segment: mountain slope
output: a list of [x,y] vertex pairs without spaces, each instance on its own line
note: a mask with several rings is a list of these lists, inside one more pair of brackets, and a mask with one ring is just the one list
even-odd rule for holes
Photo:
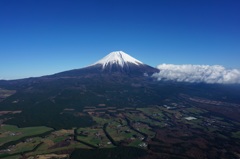
[[53,76],[62,77],[75,77],[82,76],[97,75],[101,74],[114,75],[122,75],[137,76],[141,77],[146,76],[150,76],[154,73],[159,72],[159,70],[143,63],[127,54],[122,51],[114,51],[116,52],[112,52],[100,60],[93,64],[89,66],[84,68],[67,71],[56,74]]
[[[2,91],[2,99],[0,102],[0,111],[4,111],[15,110],[22,111],[22,113],[10,116],[7,122],[21,127],[43,125],[56,128],[62,128],[78,126],[86,126],[94,123],[91,119],[88,114],[84,113],[80,116],[76,114],[63,113],[65,109],[73,109],[77,112],[82,112],[87,107],[95,107],[100,104],[104,104],[108,107],[112,107],[121,108],[126,107],[130,108],[139,107],[145,107],[149,105],[160,105],[164,104],[166,100],[172,99],[174,101],[179,98],[179,94],[188,94],[200,97],[235,102],[239,103],[239,89],[232,93],[233,89],[226,86],[210,85],[192,84],[169,82],[163,82],[155,81],[151,78],[151,74],[159,70],[145,64],[120,52],[110,53],[110,54],[101,60],[85,68],[67,71],[52,75],[42,77],[8,81],[0,81],[0,91]],[[150,77],[145,77],[147,73]]]

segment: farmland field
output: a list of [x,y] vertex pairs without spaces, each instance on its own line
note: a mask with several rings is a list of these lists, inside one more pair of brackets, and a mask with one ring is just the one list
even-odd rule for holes
[[[235,149],[240,142],[239,131],[240,124],[235,121],[210,112],[210,111],[203,108],[174,103],[170,101],[168,104],[158,105],[153,105],[145,107],[135,108],[124,107],[120,109],[115,107],[105,107],[104,105],[92,107],[86,107],[84,114],[73,109],[65,109],[64,113],[72,114],[89,115],[96,124],[88,127],[74,127],[70,129],[55,129],[43,126],[37,127],[28,127],[22,128],[12,125],[2,125],[0,129],[0,140],[2,146],[0,150],[0,158],[31,158],[31,156],[43,156],[48,154],[54,156],[71,158],[75,158],[79,154],[90,157],[97,155],[101,156],[112,155],[111,152],[116,153],[117,149],[124,152],[130,149],[135,151],[129,155],[138,156],[134,152],[142,151],[144,156],[149,151],[162,152],[156,155],[170,154],[173,158],[185,152],[190,157],[199,151],[202,155],[202,151],[211,147],[216,143],[221,146],[224,152],[225,147]],[[210,155],[218,153],[219,149],[213,149],[207,153]],[[93,154],[88,154],[89,150],[93,150]],[[210,146],[208,141],[212,141]],[[108,153],[104,150],[109,149]],[[181,148],[179,151],[179,144]],[[227,157],[229,154],[225,154]]]

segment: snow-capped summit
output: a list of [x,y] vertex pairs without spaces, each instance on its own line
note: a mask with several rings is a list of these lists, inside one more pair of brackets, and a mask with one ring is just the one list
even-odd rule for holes
[[102,75],[124,75],[133,76],[137,77],[137,76],[141,77],[146,76],[150,76],[154,73],[159,72],[159,70],[143,63],[140,61],[127,54],[122,51],[115,51],[110,53],[106,56],[100,60],[93,64],[83,68],[79,69],[71,70],[56,74],[56,76],[66,77],[75,76],[77,77],[82,76],[92,76],[101,74]]
[[139,65],[143,65],[144,64],[140,61],[127,54],[122,51],[116,51],[112,52],[100,60],[93,64],[93,65],[100,64],[101,64],[103,69],[108,66],[115,65],[113,64],[118,65],[122,67],[126,67],[125,66],[129,67],[129,64]]
[[102,59],[91,65],[90,66],[90,67],[94,67],[100,69],[103,74],[103,72],[110,73],[115,73],[134,74],[140,74],[142,75],[148,72],[149,73],[151,74],[158,71],[157,69],[153,68],[134,58],[126,53],[122,51],[115,51],[110,53],[104,57]]

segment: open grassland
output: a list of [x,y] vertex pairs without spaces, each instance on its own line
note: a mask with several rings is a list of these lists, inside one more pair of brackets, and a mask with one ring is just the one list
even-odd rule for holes
[[4,159],[20,159],[21,157],[21,155],[16,155],[12,156],[4,157]]
[[46,154],[44,155],[37,155],[36,158],[39,159],[54,159],[52,158],[60,159],[64,159],[69,158],[69,155],[67,154]]
[[33,150],[35,147],[41,143],[41,138],[37,137],[35,138],[30,138],[22,142],[17,143],[16,145],[12,146],[9,147],[10,151],[9,154],[13,154],[20,153]]
[[147,116],[143,114],[139,113],[125,113],[125,116],[133,122],[142,122],[147,123],[151,125],[160,127],[164,127],[164,120],[160,120],[155,118],[156,117],[151,116]]
[[[56,130],[46,127],[36,127],[20,128],[10,125],[2,125],[0,132],[0,142],[7,143],[14,141],[14,145],[11,145],[4,150],[0,150],[0,158],[6,157],[15,159],[20,157],[23,153],[27,157],[40,157],[45,158],[52,157],[58,157],[56,155],[61,155],[59,157],[63,157],[67,154],[71,156],[70,154],[77,151],[81,153],[93,151],[100,153],[96,150],[103,150],[108,147],[109,151],[121,148],[126,147],[144,151],[166,152],[171,154],[178,155],[179,147],[181,147],[181,151],[188,153],[195,153],[208,148],[208,140],[216,142],[220,145],[223,143],[229,147],[233,146],[224,141],[232,140],[230,142],[236,145],[240,140],[239,123],[227,119],[210,113],[200,108],[194,107],[160,106],[150,106],[146,108],[136,108],[135,110],[110,112],[107,110],[104,112],[94,111],[88,112],[95,123],[95,125],[87,127],[74,127],[70,129],[60,129]],[[40,135],[47,131],[52,131],[43,136]],[[195,145],[197,145],[194,150],[191,148]],[[200,149],[196,149],[196,147],[200,147]],[[218,152],[217,148],[215,151]]]
[[101,127],[99,128],[79,128],[77,131],[78,136],[77,137],[78,140],[82,141],[94,146],[99,147],[104,147],[106,148],[113,147],[112,143],[110,141],[106,136],[102,128]]
[[15,93],[17,92],[14,90],[8,90],[0,88],[0,102],[6,98],[14,94]]
[[239,131],[232,133],[234,135],[231,135],[235,138],[240,139],[240,131]]
[[25,155],[28,156],[33,156],[47,154],[59,152],[73,151],[75,149],[91,149],[91,148],[83,144],[76,142],[71,142],[70,145],[62,147],[55,148],[51,148],[51,146],[46,143],[44,143],[35,150],[36,151],[26,153]]
[[48,127],[42,126],[36,127],[18,128],[17,126],[11,125],[2,125],[0,129],[0,146],[8,142],[17,140],[22,138],[25,137],[39,135],[52,130],[54,129]]

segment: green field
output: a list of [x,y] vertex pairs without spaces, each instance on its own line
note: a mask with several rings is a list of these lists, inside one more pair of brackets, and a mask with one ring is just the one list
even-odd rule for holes
[[4,157],[4,159],[17,159],[21,158],[21,155],[16,155],[14,156]]
[[232,136],[235,138],[240,139],[240,131],[239,131],[232,133]]
[[11,141],[15,141],[24,137],[33,136],[35,135],[39,135],[52,130],[54,129],[48,127],[42,126],[36,127],[18,128],[17,126],[11,125],[2,125],[0,129],[0,146],[6,143]]
[[[0,158],[18,159],[23,153],[26,157],[47,154],[63,154],[66,152],[72,152],[77,149],[81,149],[81,152],[91,150],[93,151],[106,148],[113,149],[126,146],[140,149],[141,150],[147,150],[151,145],[151,140],[155,143],[159,142],[160,146],[164,146],[166,142],[182,142],[186,139],[190,138],[194,140],[196,138],[194,135],[195,131],[201,134],[214,134],[219,139],[228,140],[226,134],[218,132],[224,128],[229,129],[235,125],[239,125],[239,123],[230,122],[223,118],[210,115],[208,116],[204,116],[204,111],[195,107],[190,108],[172,109],[156,106],[157,107],[141,108],[137,108],[138,111],[120,112],[105,114],[97,112],[91,114],[92,119],[97,123],[95,125],[88,127],[74,127],[70,129],[65,129],[55,130],[43,136],[40,135],[54,129],[42,126],[38,127],[34,127],[18,128],[17,126],[9,125],[3,125],[0,129],[0,142],[2,146],[3,144],[11,145],[0,150]],[[231,137],[236,140],[240,140],[240,131],[233,131]],[[183,130],[175,131],[176,125],[180,125]],[[186,117],[196,117],[196,119],[191,120],[187,120]],[[14,156],[4,157],[8,155],[12,155]],[[199,112],[200,116],[196,116]],[[164,139],[168,137],[168,141]],[[168,129],[172,130],[167,132]],[[154,141],[157,137],[158,140]],[[198,140],[195,144],[199,142]]]
[[[99,128],[79,128],[77,131],[79,135],[77,137],[78,140],[83,141],[97,147],[113,147],[113,146],[109,140],[105,135],[103,129]],[[81,133],[84,134],[86,135],[81,135]]]
[[19,144],[13,145],[15,146],[11,148],[11,150],[10,154],[20,153],[32,150],[38,145],[41,143],[42,138],[36,137],[37,138],[32,138],[23,142],[17,143]]

